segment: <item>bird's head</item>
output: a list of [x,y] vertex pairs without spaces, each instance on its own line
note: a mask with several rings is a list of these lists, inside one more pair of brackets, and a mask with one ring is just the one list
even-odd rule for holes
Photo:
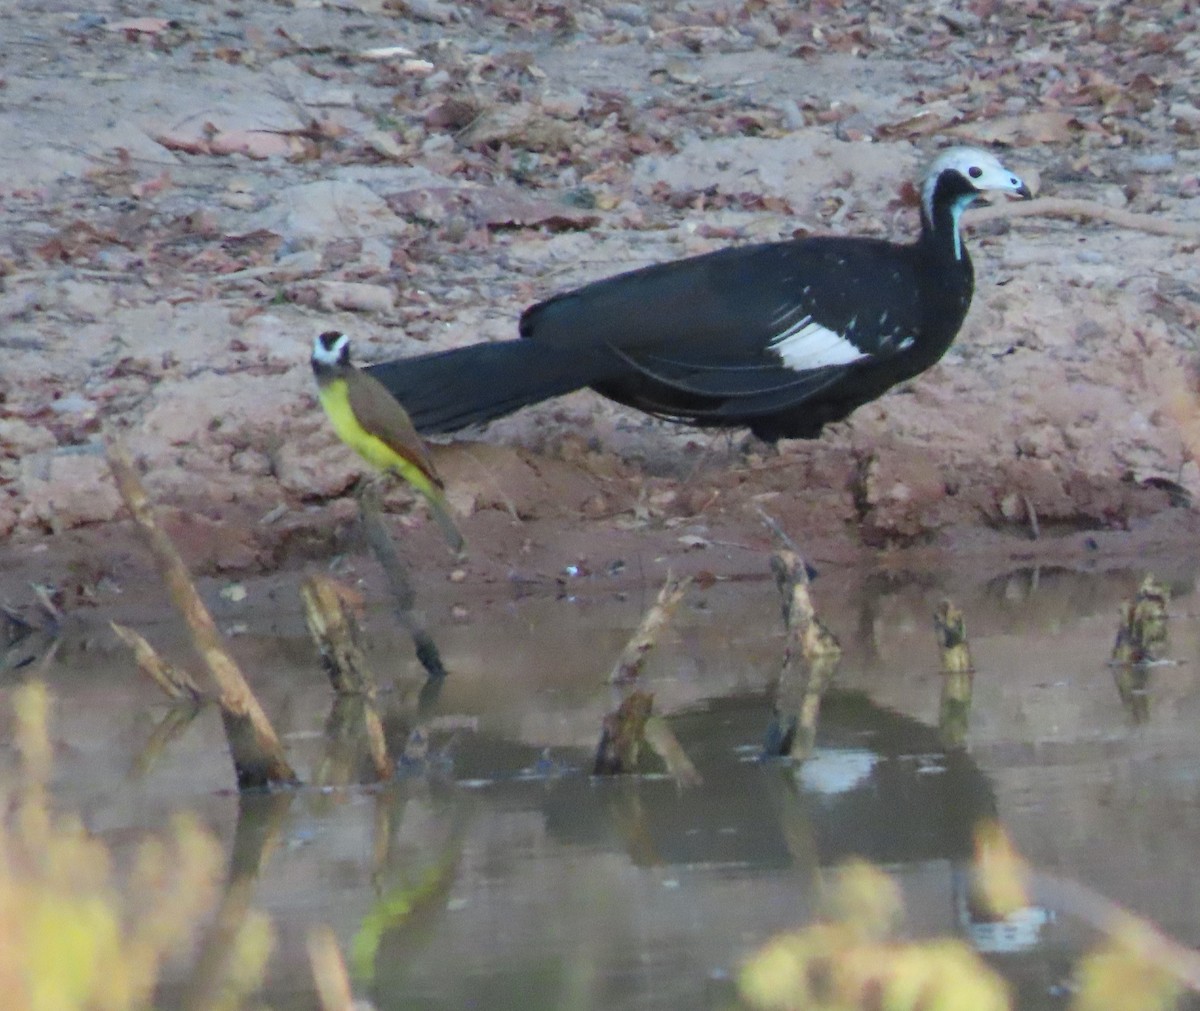
[[1031,190],[1020,177],[1009,170],[991,153],[977,148],[955,147],[943,151],[935,158],[925,178],[922,190],[922,215],[927,228],[935,226],[943,214],[948,213],[956,235],[961,213],[985,192],[998,192],[1024,199],[1032,197]]
[[350,344],[348,336],[338,331],[331,330],[322,333],[314,340],[311,362],[314,372],[320,374],[350,368]]
[[1009,170],[990,152],[970,147],[955,147],[940,153],[931,165],[924,183],[922,201],[926,213],[932,215],[932,204],[939,191],[947,191],[947,195],[960,197],[966,205],[984,192],[997,191],[1028,199],[1032,196],[1030,189],[1018,176]]

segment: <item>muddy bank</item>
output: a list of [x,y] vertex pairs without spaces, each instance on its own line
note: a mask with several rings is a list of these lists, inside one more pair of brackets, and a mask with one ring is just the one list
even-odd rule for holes
[[[461,523],[469,545],[466,559],[451,558],[435,525],[422,515],[398,514],[389,517],[401,555],[411,570],[421,604],[446,620],[469,621],[483,609],[536,594],[594,599],[643,593],[673,574],[694,576],[703,588],[715,581],[769,579],[769,554],[778,544],[760,517],[760,510],[779,522],[820,572],[880,570],[897,578],[986,579],[1018,571],[1153,571],[1166,578],[1190,573],[1200,527],[1198,514],[1186,508],[1150,508],[1117,526],[1047,529],[1035,541],[1026,522],[947,524],[935,534],[878,544],[863,536],[871,527],[832,508],[838,497],[826,492],[823,508],[809,510],[821,497],[795,493],[784,460],[753,481],[744,473],[723,470],[711,479],[687,482],[631,475],[620,482],[639,490],[637,497],[614,492],[616,481],[582,483],[580,467],[534,456],[528,467],[540,469],[535,501],[505,494],[501,504],[476,511]],[[365,547],[352,500],[339,500],[264,523],[262,510],[232,510],[211,516],[178,508],[162,509],[161,518],[219,613],[244,620],[243,607],[222,604],[231,586],[247,591],[256,612],[264,606],[282,615],[299,615],[298,586],[306,571],[327,570],[362,589],[368,602],[388,600],[383,572]],[[26,615],[39,616],[38,594],[45,592],[59,610],[90,624],[90,615],[158,620],[164,607],[163,590],[149,555],[130,523],[121,521],[46,535],[14,535],[0,553],[0,602]],[[580,501],[596,513],[590,516],[561,505],[549,516],[539,506],[547,489],[560,497],[587,493]],[[1128,485],[1112,490],[1104,502],[1152,499]],[[842,507],[852,513],[852,497]]]
[[[0,199],[0,529],[14,558],[63,558],[105,572],[130,554],[99,443],[105,434],[126,440],[198,572],[252,574],[355,551],[351,491],[360,467],[329,430],[317,406],[306,359],[313,334],[332,326],[349,332],[363,361],[512,336],[522,307],[555,291],[627,268],[736,243],[816,232],[904,237],[916,228],[911,179],[931,152],[948,141],[994,144],[1039,190],[1186,226],[1200,223],[1193,52],[1200,28],[1186,4],[1080,4],[1057,21],[985,3],[954,19],[848,2],[829,20],[820,12],[697,3],[681,7],[363,3],[239,9],[161,2],[129,21],[118,3],[98,2],[83,16],[50,2],[24,2],[20,30],[5,34]],[[651,421],[582,393],[538,407],[438,451],[472,554],[459,579],[493,584],[621,563],[733,574],[757,567],[769,540],[755,510],[766,509],[815,555],[837,562],[977,548],[996,558],[1137,552],[1191,538],[1191,501],[1200,490],[1194,357],[1200,283],[1194,240],[1102,222],[1030,217],[971,228],[977,296],[959,340],[940,365],[809,443],[783,443],[777,455]],[[409,556],[435,580],[451,569],[420,511],[399,491],[389,504]]]

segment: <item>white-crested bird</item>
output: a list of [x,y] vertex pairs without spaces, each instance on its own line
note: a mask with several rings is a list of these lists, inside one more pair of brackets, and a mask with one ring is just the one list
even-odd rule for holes
[[378,381],[357,368],[351,361],[349,337],[337,331],[325,331],[314,342],[311,361],[321,403],[338,437],[379,471],[398,475],[423,496],[452,550],[460,553],[465,541],[450,515],[442,484],[425,445],[415,429],[404,407]]
[[381,363],[365,369],[404,403],[419,432],[448,432],[503,416],[522,407],[584,387],[653,415],[699,426],[748,427],[763,439],[818,437],[822,428],[935,364],[950,346],[966,315],[974,289],[974,272],[960,233],[961,212],[987,190],[1029,198],[1027,185],[985,150],[954,147],[935,158],[921,188],[921,231],[913,243],[901,244],[875,238],[823,236],[729,248],[627,272],[560,294],[527,309],[520,318],[520,339],[480,344]]

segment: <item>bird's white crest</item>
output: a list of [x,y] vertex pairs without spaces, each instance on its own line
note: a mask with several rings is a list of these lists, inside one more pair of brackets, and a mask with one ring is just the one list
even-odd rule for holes
[[349,340],[348,335],[340,334],[331,347],[327,348],[319,335],[314,342],[312,357],[313,361],[326,365],[336,365],[344,350],[348,346]]
[[769,341],[768,348],[776,353],[785,366],[797,371],[806,371],[829,366],[846,365],[869,357],[849,339],[805,316]]
[[937,182],[944,171],[951,170],[958,172],[978,191],[996,191],[1028,195],[1023,181],[1008,169],[992,154],[980,149],[968,147],[955,147],[942,152],[933,162],[924,181],[922,192],[922,206],[927,219],[932,219],[932,201]]

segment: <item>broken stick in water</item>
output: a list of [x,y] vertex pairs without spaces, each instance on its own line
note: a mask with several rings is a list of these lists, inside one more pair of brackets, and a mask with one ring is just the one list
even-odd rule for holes
[[107,448],[107,459],[119,492],[152,554],[175,607],[187,625],[195,648],[217,686],[219,703],[240,789],[295,783],[296,777],[284,754],[282,744],[236,663],[225,649],[215,624],[193,583],[185,565],[168,536],[157,523],[149,499],[127,450],[118,442],[110,441]]
[[770,565],[782,600],[782,611],[789,635],[789,650],[807,661],[824,656],[841,657],[841,648],[836,638],[817,617],[810,592],[809,566],[797,552],[786,550],[773,554]]
[[[695,785],[701,782],[700,776],[666,721],[652,714],[653,694],[633,688],[628,692],[616,710],[605,716],[594,765],[594,775],[612,775],[636,772],[641,759],[643,746],[650,748],[663,762],[668,772],[684,785]],[[647,611],[623,650],[610,676],[610,683],[628,685],[637,680],[646,657],[659,638],[692,583],[690,579],[677,579],[669,574],[655,601]]]
[[300,591],[306,625],[317,649],[335,692],[342,694],[361,694],[373,698],[376,693],[376,679],[368,664],[362,644],[361,630],[345,587],[330,577],[318,574],[305,578]]
[[1121,604],[1121,619],[1110,662],[1120,665],[1142,665],[1163,661],[1167,652],[1167,609],[1170,599],[1170,589],[1151,574],[1147,574],[1132,601]]
[[361,633],[350,591],[335,580],[317,573],[307,578],[300,588],[306,623],[336,694],[335,701],[325,728],[327,753],[314,774],[315,784],[322,787],[390,779],[393,772],[381,719],[375,706],[376,679],[366,659]]
[[939,732],[943,745],[948,748],[961,748],[966,742],[973,691],[973,679],[974,669],[965,627],[965,619],[960,609],[948,599],[943,599],[934,611],[934,625],[940,652],[943,676],[939,707]]
[[390,757],[382,721],[373,700],[366,695],[338,693],[324,727],[325,753],[313,773],[314,785],[321,788],[353,784],[382,782],[391,779],[394,773],[394,765]]
[[617,710],[605,716],[602,725],[602,736],[598,747],[594,768],[594,775],[616,775],[632,772],[638,765],[644,740],[645,725],[652,712],[653,693],[641,691],[632,691],[624,698]]
[[643,724],[642,735],[646,743],[663,762],[667,771],[681,786],[697,786],[702,784],[703,778],[684,750],[667,721],[663,717],[650,714]]
[[959,673],[973,671],[973,666],[965,626],[965,619],[960,609],[951,600],[943,599],[934,611],[934,625],[941,656],[942,670],[947,673]]
[[145,638],[133,630],[112,620],[110,626],[114,632],[133,652],[138,667],[174,701],[198,702],[203,700],[203,693],[188,672],[165,661]]
[[835,636],[817,617],[809,589],[808,566],[798,552],[782,549],[771,557],[771,568],[780,594],[787,633],[783,661],[776,687],[772,718],[765,738],[763,752],[768,757],[792,756],[802,758],[808,757],[814,746],[822,696],[841,658],[841,648]]
[[637,629],[628,641],[610,675],[609,682],[615,684],[627,683],[637,679],[648,654],[657,643],[662,632],[671,619],[691,584],[690,578],[680,580],[669,574],[659,592],[656,601],[645,613]]

